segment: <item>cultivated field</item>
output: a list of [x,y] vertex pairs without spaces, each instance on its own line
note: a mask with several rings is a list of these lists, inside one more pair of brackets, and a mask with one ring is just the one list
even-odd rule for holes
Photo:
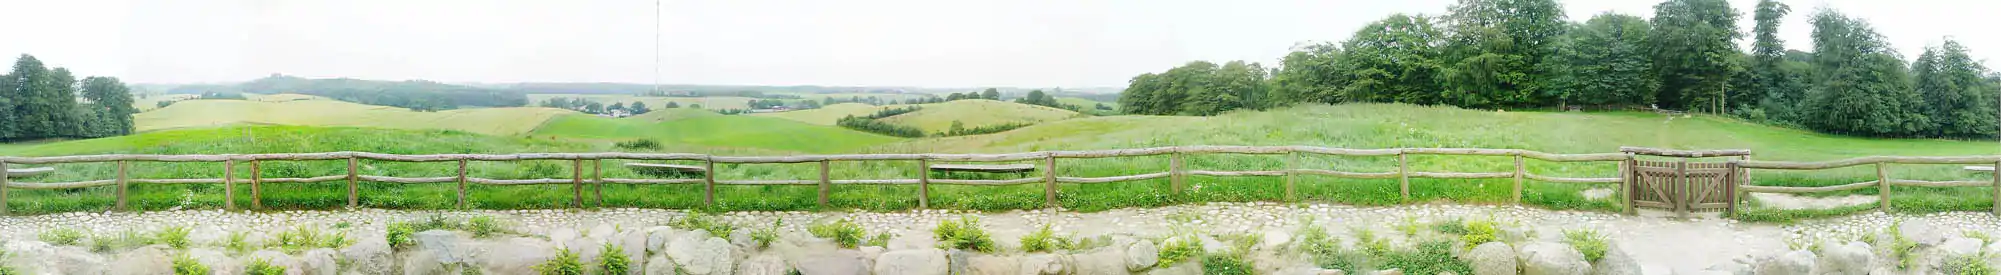
[[293,100],[272,102],[237,100],[189,100],[176,103],[167,107],[135,115],[136,130],[142,132],[169,129],[212,127],[237,124],[258,124],[373,127],[399,129],[435,129],[454,130],[493,135],[519,135],[533,130],[544,121],[556,116],[577,113],[568,110],[532,107],[459,109],[433,112],[418,112],[403,108],[360,104],[334,100]]
[[942,103],[921,105],[924,109],[915,112],[888,117],[881,120],[886,122],[917,127],[928,133],[945,132],[956,121],[962,123],[965,128],[1012,123],[1036,123],[1066,119],[1077,116],[1077,112],[1049,107],[990,100],[960,100]]
[[757,98],[741,97],[660,97],[605,94],[528,94],[529,105],[536,105],[550,98],[583,98],[590,101],[602,103],[607,106],[616,103],[622,103],[629,105],[636,101],[645,103],[649,108],[657,110],[664,108],[668,102],[673,102],[684,108],[697,104],[701,105],[704,109],[714,110],[729,109],[749,109],[748,102]]
[[829,105],[816,109],[752,114],[758,116],[782,118],[820,125],[835,125],[839,119],[848,116],[864,116],[884,109],[904,107],[904,105],[877,106],[859,103],[842,103]]

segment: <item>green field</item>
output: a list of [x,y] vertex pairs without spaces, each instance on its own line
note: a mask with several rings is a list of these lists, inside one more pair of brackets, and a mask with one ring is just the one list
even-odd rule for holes
[[623,103],[630,106],[634,102],[643,102],[651,109],[659,110],[664,108],[668,102],[674,102],[678,105],[685,108],[698,103],[705,109],[713,110],[730,109],[749,109],[748,102],[757,99],[746,97],[659,97],[609,94],[528,94],[529,105],[537,105],[550,98],[583,98],[589,101],[602,103],[607,106],[616,103]]
[[1115,111],[1118,104],[1115,102],[1102,102],[1084,98],[1074,97],[1057,97],[1058,103],[1078,106],[1079,108],[1089,110],[1095,108],[1096,105],[1101,104],[1114,108]]
[[917,127],[928,133],[945,132],[956,121],[962,123],[965,128],[1011,123],[1036,123],[1066,119],[1076,117],[1077,113],[1072,111],[1048,107],[990,100],[959,100],[940,103],[919,105],[925,109],[914,112],[880,119],[890,123]]
[[418,112],[403,108],[360,104],[334,100],[297,100],[270,102],[238,100],[190,100],[178,102],[165,108],[145,112],[135,115],[136,131],[154,131],[166,129],[195,128],[242,124],[262,124],[324,126],[348,126],[405,129],[447,129],[494,135],[517,135],[533,130],[544,121],[556,116],[577,113],[569,110],[533,107],[483,108],[449,110],[433,112]]
[[877,106],[859,103],[841,103],[814,109],[767,113],[757,113],[752,116],[772,117],[781,118],[820,125],[835,125],[839,119],[848,116],[862,116],[874,113],[883,109],[900,107],[905,105]]
[[[490,136],[456,131],[279,126],[247,126],[158,131],[117,138],[0,146],[0,155],[52,155],[110,153],[156,153],[161,154],[368,151],[392,153],[472,153],[613,151],[610,142],[642,138],[660,140],[667,148],[647,151],[753,155],[812,153],[993,153],[1195,145],[1305,145],[1354,148],[1441,147],[1528,149],[1556,153],[1614,153],[1620,145],[1688,149],[1750,148],[1759,160],[1821,161],[1872,155],[1987,155],[2001,153],[1997,142],[1905,139],[1869,139],[1818,134],[1715,117],[1670,118],[1650,113],[1583,113],[1499,112],[1395,104],[1301,105],[1262,112],[1238,112],[1212,117],[1121,116],[1072,118],[989,135],[903,140],[773,117],[661,112],[644,119],[616,119],[582,115],[556,116],[525,137]],[[1088,211],[1206,201],[1282,201],[1279,178],[1224,178],[1192,176],[1189,191],[1172,195],[1165,180],[1062,186],[1060,202],[1072,210]],[[1433,202],[1507,204],[1512,180],[1412,179],[1412,200],[1399,199],[1396,180],[1356,180],[1303,175],[1298,192],[1303,200],[1369,205]],[[988,210],[1031,208],[1041,204],[1040,185],[1013,186],[933,186],[932,205],[936,208]],[[815,186],[734,186],[720,188],[716,210],[814,210]],[[1990,188],[1896,188],[1891,202],[1897,211],[1984,211],[1992,204]],[[78,191],[18,191],[9,205],[21,212],[40,213],[107,208],[110,190],[102,187]],[[691,208],[700,206],[698,186],[607,186],[607,202],[614,206]],[[430,209],[451,198],[446,185],[367,184],[363,202],[372,207]],[[838,186],[833,195],[833,208],[887,210],[915,207],[915,186]],[[477,207],[501,209],[555,207],[568,202],[562,186],[475,188]],[[1606,185],[1530,183],[1523,197],[1527,204],[1553,209],[1618,210],[1617,201],[1584,199],[1577,192]],[[1065,176],[1096,177],[1165,172],[1168,157],[1062,160],[1058,172]],[[1832,170],[1792,172],[1754,171],[1757,185],[1822,186],[1872,180],[1875,172],[1866,166]],[[191,193],[196,207],[214,207],[221,201],[215,185],[135,186],[142,209],[170,208]],[[277,208],[322,208],[344,202],[344,188],[332,183],[321,185],[288,185],[266,197]],[[1413,171],[1452,172],[1505,172],[1513,169],[1512,157],[1419,156],[1410,158]],[[809,164],[718,165],[719,179],[816,179],[817,165]],[[1281,156],[1192,155],[1186,158],[1190,170],[1273,170],[1285,167]],[[480,163],[475,175],[500,178],[561,178],[568,175],[566,162]],[[835,162],[834,179],[916,178],[915,162]],[[1301,157],[1300,167],[1366,172],[1395,171],[1394,157]],[[1901,179],[1946,180],[1986,179],[1985,175],[1962,172],[1957,165],[1891,165],[1890,174]],[[136,178],[218,177],[219,164],[135,164]],[[1572,177],[1613,177],[1617,167],[1610,163],[1563,164],[1529,161],[1530,173]],[[264,169],[267,178],[341,174],[345,167],[337,162],[272,162]],[[449,175],[452,165],[435,163],[367,163],[364,174],[400,176]],[[58,175],[29,180],[39,182],[110,178],[109,164],[61,165]],[[1846,214],[1759,209],[1755,206],[1746,213],[1749,220],[1786,220],[1812,214]],[[639,177],[607,161],[606,177]],[[1814,195],[1876,194],[1872,188]]]

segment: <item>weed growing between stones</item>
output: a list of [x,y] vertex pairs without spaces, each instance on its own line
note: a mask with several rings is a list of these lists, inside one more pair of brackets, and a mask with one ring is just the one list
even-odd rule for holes
[[1897,260],[1897,269],[1908,269],[1914,265],[1916,260],[1913,253],[1919,245],[1901,234],[1900,226],[1903,222],[1901,219],[1892,223],[1886,230],[1891,239],[1891,243],[1887,245],[1891,252],[1891,257]]
[[1473,274],[1470,265],[1453,257],[1451,251],[1453,244],[1450,240],[1430,240],[1417,243],[1416,249],[1404,250],[1392,250],[1382,254],[1371,255],[1386,268],[1396,268],[1401,270],[1406,274],[1443,274],[1447,273],[1456,274]]
[[255,258],[245,265],[245,275],[284,275],[287,271],[286,267],[271,264],[267,259],[259,258]]
[[888,241],[896,236],[894,234],[887,232],[881,232],[870,239],[863,244],[868,246],[883,247],[887,247]]
[[1604,257],[1608,250],[1608,243],[1607,236],[1594,230],[1586,229],[1580,229],[1578,230],[1568,230],[1564,231],[1564,242],[1583,254],[1587,262],[1595,263]]
[[583,275],[583,265],[578,254],[565,248],[557,250],[557,255],[546,262],[537,265],[533,267],[539,274],[546,275]]
[[1997,269],[1987,263],[1987,259],[1991,254],[1985,252],[1953,256],[1946,259],[1940,265],[1940,273],[1945,274],[1972,275],[1993,275],[1997,274]]
[[12,266],[5,264],[9,262],[10,255],[4,248],[4,246],[0,246],[0,275],[16,275],[21,274]]
[[780,237],[779,230],[783,225],[782,220],[775,220],[770,227],[756,229],[751,231],[750,234],[758,249],[768,248],[772,242],[776,241]]
[[328,248],[337,249],[345,247],[353,242],[346,237],[346,232],[337,232],[330,235],[312,227],[304,226],[298,226],[292,230],[280,232],[273,236],[272,242],[265,244],[265,248],[275,248],[289,253],[293,253],[318,248]]
[[155,237],[159,242],[170,246],[175,249],[186,249],[189,245],[188,235],[190,234],[190,228],[182,226],[175,226],[173,227],[168,227],[156,233]]
[[1208,275],[1249,275],[1253,274],[1254,267],[1243,255],[1234,253],[1226,253],[1224,254],[1212,254],[1203,256],[1202,261],[1203,274]]
[[1465,243],[1468,248],[1489,242],[1498,241],[1497,233],[1498,229],[1495,222],[1483,220],[1478,220],[1474,221],[1466,221],[1464,225],[1465,233],[1460,236],[1461,241]]
[[85,234],[77,229],[69,228],[59,228],[41,232],[37,237],[44,242],[59,246],[63,246],[74,245],[84,238]]
[[475,238],[487,238],[504,231],[503,226],[494,218],[490,216],[479,216],[468,219],[465,227],[468,232],[472,233]]
[[391,222],[386,229],[386,240],[393,248],[398,249],[406,248],[414,244],[413,236],[417,232],[416,227],[413,223],[403,222]]
[[172,260],[172,267],[175,275],[206,275],[212,273],[210,268],[197,261],[185,254],[178,254]]
[[1995,239],[1990,235],[1982,231],[1974,230],[1967,230],[1962,232],[1962,236],[1968,238],[1980,240],[1982,241],[1982,247],[1995,243]]
[[686,230],[695,230],[699,229],[709,232],[714,235],[727,235],[735,229],[733,225],[723,222],[711,215],[696,211],[688,211],[686,215],[669,223],[669,226]]
[[[859,225],[847,219],[842,219],[834,222],[809,225],[808,232],[815,237],[832,240],[841,247],[851,249],[856,248],[862,241],[863,236],[866,234],[863,228]],[[886,237],[884,242],[887,242]]]
[[1022,251],[1027,253],[1048,252],[1055,248],[1059,242],[1050,225],[1045,224],[1038,230],[1029,234],[1025,235],[1020,238],[1020,246]]
[[457,230],[471,233],[477,238],[488,238],[508,233],[503,223],[490,216],[477,216],[470,218],[463,222],[456,222],[441,216],[432,216],[421,221],[398,221],[389,223],[386,228],[385,240],[394,248],[401,249],[414,244],[413,234],[424,231],[435,230]]
[[607,243],[602,248],[600,255],[600,261],[598,268],[600,274],[616,275],[627,274],[630,269],[631,262],[621,248],[615,244]]
[[247,240],[248,232],[240,231],[234,231],[236,232],[231,232],[226,236],[225,245],[224,243],[225,248],[234,253],[238,253],[239,254],[248,252],[250,250],[250,246]]
[[1158,260],[1157,267],[1162,268],[1166,268],[1178,263],[1191,259],[1195,259],[1202,256],[1203,252],[1203,247],[1202,240],[1198,237],[1191,235],[1185,235],[1181,237],[1171,238],[1166,240],[1158,251]]
[[957,221],[949,220],[943,220],[932,230],[940,249],[959,249],[990,253],[995,252],[997,248],[996,243],[984,229],[980,228],[979,217],[969,215],[960,217]]

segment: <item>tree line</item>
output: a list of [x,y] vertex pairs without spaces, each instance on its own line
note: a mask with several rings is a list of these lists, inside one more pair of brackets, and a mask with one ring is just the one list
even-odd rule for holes
[[0,75],[0,140],[25,140],[55,138],[89,138],[128,135],[134,131],[132,114],[138,113],[129,87],[114,77],[91,76],[79,81],[70,70],[60,67],[50,68],[33,56],[24,54],[18,57],[9,74]]
[[209,87],[235,92],[266,94],[293,93],[320,96],[356,103],[401,107],[419,111],[432,111],[454,109],[462,107],[501,107],[526,106],[530,103],[525,92],[514,90],[492,89],[447,84],[422,80],[396,81],[378,81],[342,78],[334,79],[311,79],[281,75],[274,75],[230,87]]
[[1736,42],[1747,34],[1736,29],[1742,13],[1723,0],[1669,0],[1655,5],[1652,18],[1605,12],[1581,22],[1569,21],[1555,0],[1459,0],[1442,16],[1394,14],[1368,24],[1344,42],[1303,44],[1281,59],[1279,68],[1265,68],[1259,63],[1194,61],[1162,72],[1135,75],[1117,101],[1125,113],[1157,115],[1212,115],[1236,109],[1260,109],[1297,103],[1391,102],[1473,108],[1582,109],[1604,110],[1661,109],[1728,115],[1754,121],[1832,133],[1879,137],[1987,138],[2001,133],[1996,101],[2001,101],[2001,76],[1972,59],[1964,46],[1949,38],[1941,45],[1926,48],[1915,61],[1906,62],[1866,20],[1823,9],[1809,16],[1813,28],[1811,52],[1787,50],[1777,34],[1781,20],[1792,12],[1791,7],[1773,0],[1761,0],[1752,11],[1751,50],[1742,52]]
[[863,116],[845,116],[837,121],[837,125],[842,127],[860,131],[900,137],[913,138],[925,137],[924,131],[915,127],[900,125],[879,121],[879,119],[913,112],[923,109],[919,106],[909,106],[902,108],[890,108],[879,110],[874,113]]
[[[585,99],[577,96],[577,98],[552,98],[546,99],[538,105],[541,107],[556,108],[572,110],[592,114],[610,114],[616,111],[622,111],[629,115],[635,115],[644,114],[652,111],[652,109],[642,101],[634,101],[630,105],[620,102],[615,102],[611,105],[604,105],[603,103]],[[678,108],[679,106],[670,101],[664,108]]]

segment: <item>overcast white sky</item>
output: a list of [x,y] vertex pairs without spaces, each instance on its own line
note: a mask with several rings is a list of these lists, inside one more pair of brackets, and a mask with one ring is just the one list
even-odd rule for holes
[[[1163,70],[1191,60],[1248,60],[1272,64],[1301,41],[1341,41],[1362,25],[1392,13],[1442,14],[1453,0],[1343,0],[1321,1],[1257,0],[1134,0],[1124,1],[1026,0],[937,1],[933,0],[721,0],[707,1],[661,0],[657,33],[655,1],[379,0],[0,0],[0,26],[10,26],[0,37],[0,53],[8,61],[24,52],[84,75],[108,75],[144,83],[233,82],[279,73],[303,76],[399,80],[424,79],[452,82],[517,82],[536,81],[652,83],[655,79],[655,38],[659,37],[660,82],[672,84],[838,85],[924,86],[1121,87],[1132,75]],[[2001,1],[1909,0],[1796,0],[1781,33],[1790,49],[1809,49],[1810,28],[1804,18],[1823,6],[1870,20],[1908,60],[1950,35],[1970,47],[1977,59],[2001,54],[2001,32],[1994,31]],[[1580,21],[1607,10],[1650,17],[1655,0],[1563,0],[1571,20]],[[1740,30],[1749,31],[1754,0],[1730,0],[1743,14]]]

